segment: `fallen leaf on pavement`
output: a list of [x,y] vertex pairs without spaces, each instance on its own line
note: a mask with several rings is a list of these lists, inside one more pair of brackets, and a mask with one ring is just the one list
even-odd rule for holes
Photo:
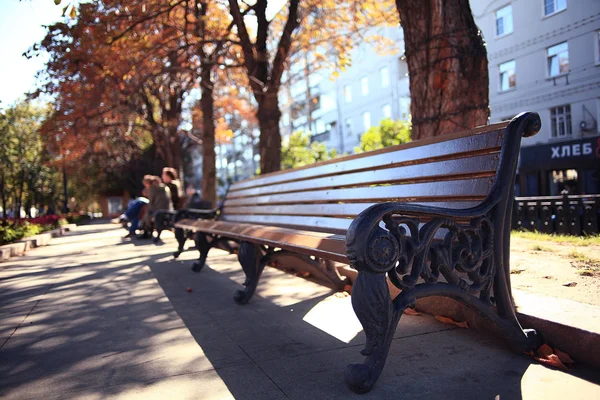
[[466,321],[460,322],[454,321],[453,319],[446,317],[438,315],[437,314],[434,318],[440,322],[447,324],[454,325],[463,328],[469,328],[468,324]]
[[536,354],[538,357],[545,358],[554,353],[553,349],[549,346],[546,344],[544,344],[538,348],[536,352]]
[[404,310],[404,314],[407,315],[417,316],[422,315],[420,314],[422,313],[418,312],[412,308],[407,308]]
[[575,363],[567,353],[563,352],[557,348],[554,348],[554,354],[556,354],[562,363],[567,364],[573,364]]
[[556,348],[553,348],[546,344],[544,344],[538,348],[535,354],[532,352],[528,352],[526,353],[542,364],[563,370],[568,370],[568,367],[564,364],[574,364],[574,362],[567,353],[565,353]]
[[555,354],[550,354],[547,358],[535,357],[536,360],[545,365],[554,367],[563,370],[567,370],[567,368]]

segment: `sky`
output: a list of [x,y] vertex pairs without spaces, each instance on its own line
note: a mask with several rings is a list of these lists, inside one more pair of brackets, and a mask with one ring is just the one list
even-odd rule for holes
[[58,20],[62,13],[62,6],[55,5],[53,0],[0,0],[0,108],[6,108],[22,97],[27,92],[35,88],[35,73],[44,66],[44,59],[40,57],[27,60],[22,54],[30,48],[33,44],[42,40],[45,34],[43,25],[52,23]]

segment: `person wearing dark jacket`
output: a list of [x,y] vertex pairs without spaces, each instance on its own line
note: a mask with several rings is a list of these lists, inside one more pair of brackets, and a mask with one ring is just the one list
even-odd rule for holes
[[143,216],[144,234],[139,238],[150,238],[154,227],[153,221],[154,213],[158,210],[173,210],[173,205],[172,205],[170,189],[162,183],[158,176],[146,175],[143,180],[143,184],[147,188],[149,201],[144,218]]
[[174,168],[164,167],[162,173],[162,180],[166,186],[170,189],[172,203],[175,210],[182,208],[183,204],[181,182],[177,178],[177,172]]

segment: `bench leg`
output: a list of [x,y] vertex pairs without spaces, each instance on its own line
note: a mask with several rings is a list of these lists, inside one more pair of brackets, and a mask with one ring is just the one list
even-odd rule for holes
[[160,237],[162,232],[162,229],[158,229],[156,230],[157,232],[157,236],[153,238],[153,241],[154,243],[158,243],[160,241]]
[[185,243],[187,239],[187,236],[185,231],[181,228],[175,228],[175,236],[177,240],[178,244],[178,248],[176,252],[173,254],[174,258],[178,258],[181,253],[183,252]]
[[211,246],[205,234],[201,232],[197,232],[194,239],[195,241],[196,247],[200,253],[198,261],[193,264],[192,271],[197,272],[201,271],[205,265],[206,259]]
[[264,262],[262,262],[262,251],[259,246],[248,242],[241,242],[238,251],[238,259],[246,276],[246,279],[244,283],[246,289],[236,291],[234,295],[234,301],[239,304],[247,304],[252,297],[255,291],[264,267]]
[[366,337],[365,347],[360,353],[367,357],[362,364],[351,364],[347,366],[345,373],[345,380],[350,389],[357,393],[366,393],[373,387],[382,372],[397,325],[402,314],[407,306],[391,300],[385,274],[376,274],[368,272],[359,272],[353,286],[351,299],[354,310],[363,327]]

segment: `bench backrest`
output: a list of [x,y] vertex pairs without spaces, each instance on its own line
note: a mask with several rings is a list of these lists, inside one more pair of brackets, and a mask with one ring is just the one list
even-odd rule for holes
[[223,205],[221,220],[289,227],[297,229],[336,233],[345,233],[354,217],[372,204],[389,201],[402,202],[459,209],[472,207],[482,202],[489,194],[495,178],[503,142],[503,136],[508,123],[504,122],[473,129],[469,131],[422,140],[374,151],[339,158],[301,168],[268,174],[235,183],[231,186]]

